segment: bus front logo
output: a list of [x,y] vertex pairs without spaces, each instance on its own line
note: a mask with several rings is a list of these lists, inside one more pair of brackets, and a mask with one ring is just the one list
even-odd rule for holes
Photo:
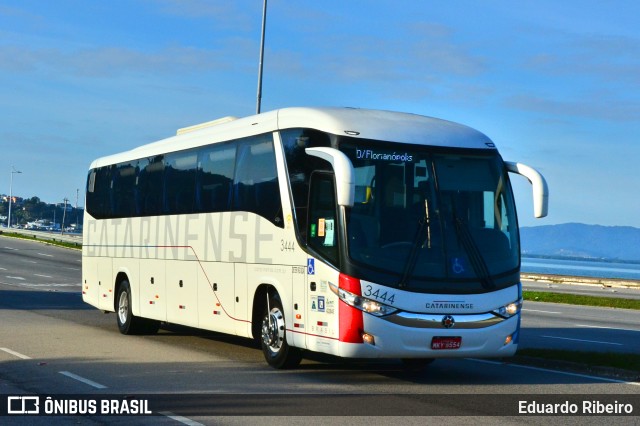
[[445,315],[442,319],[441,324],[446,328],[451,328],[455,325],[455,321],[452,315]]

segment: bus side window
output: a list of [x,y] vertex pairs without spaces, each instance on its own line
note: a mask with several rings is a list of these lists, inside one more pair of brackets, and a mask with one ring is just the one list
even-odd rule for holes
[[234,182],[233,207],[237,211],[246,211],[255,213],[263,217],[282,229],[284,225],[282,218],[282,208],[277,176],[275,154],[271,135],[262,135],[244,140],[239,146],[236,162],[236,172]]
[[158,155],[150,159],[144,170],[140,173],[139,184],[144,195],[141,201],[141,211],[143,216],[158,215],[162,214],[164,186],[164,155]]
[[236,143],[226,143],[222,144],[216,144],[205,147],[198,152],[198,167],[196,179],[196,212],[222,212],[230,210],[231,196],[231,191],[235,169]]
[[112,207],[112,217],[129,217],[137,214],[136,207],[134,190],[137,171],[135,162],[118,164],[115,169],[113,175],[113,183],[112,194],[113,198]]
[[89,182],[90,185],[87,192],[87,211],[94,217],[98,219],[109,218],[111,214],[110,198],[111,194],[111,166],[103,166],[91,172]]
[[307,240],[310,247],[322,255],[333,264],[336,265],[338,261],[337,229],[336,226],[337,210],[334,177],[332,173],[322,172],[315,172],[311,174],[309,197],[309,212]]
[[165,192],[164,211],[169,214],[186,214],[194,212],[197,156],[196,150],[189,150],[169,154],[165,156]]

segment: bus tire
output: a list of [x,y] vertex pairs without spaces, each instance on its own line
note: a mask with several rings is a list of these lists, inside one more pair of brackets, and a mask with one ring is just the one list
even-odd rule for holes
[[286,338],[286,326],[283,308],[279,295],[276,293],[273,295],[269,295],[269,305],[265,307],[262,319],[261,338],[261,343],[262,349],[265,359],[269,365],[277,369],[286,369],[296,367],[300,362],[302,358],[302,351],[289,345]]
[[117,324],[121,333],[126,335],[147,334],[152,334],[157,332],[160,325],[159,321],[151,320],[134,316],[132,311],[131,294],[131,290],[129,282],[125,280],[120,285],[118,290],[116,312]]

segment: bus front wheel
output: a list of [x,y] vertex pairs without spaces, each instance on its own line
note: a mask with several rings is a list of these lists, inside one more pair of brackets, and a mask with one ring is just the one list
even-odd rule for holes
[[302,357],[301,350],[290,346],[287,341],[286,336],[286,324],[281,300],[277,293],[274,295],[269,295],[269,304],[265,308],[262,321],[261,344],[263,353],[268,364],[277,369],[283,369],[296,367],[300,362]]
[[116,310],[118,327],[121,333],[126,335],[143,334],[155,334],[158,330],[160,325],[159,321],[142,318],[134,316],[132,311],[131,296],[131,289],[128,281],[123,281],[118,289]]

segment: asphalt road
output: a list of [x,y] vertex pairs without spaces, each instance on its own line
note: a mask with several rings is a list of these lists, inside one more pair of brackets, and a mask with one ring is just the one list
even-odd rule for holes
[[[352,424],[388,423],[399,424],[424,424],[424,418],[411,416],[442,415],[441,421],[459,424],[493,424],[550,423],[601,424],[604,418],[589,416],[556,419],[548,417],[519,417],[518,406],[520,400],[556,401],[570,397],[582,401],[594,399],[628,401],[633,405],[635,417],[613,417],[606,420],[618,424],[637,424],[637,414],[640,410],[639,383],[512,364],[498,360],[437,360],[422,372],[405,372],[397,361],[342,360],[326,356],[308,356],[298,370],[276,371],[266,365],[260,350],[247,340],[180,327],[164,328],[155,336],[123,336],[118,332],[113,314],[106,315],[82,302],[80,295],[80,252],[0,237],[0,394],[60,395],[149,397],[163,415],[150,417],[8,417],[12,424],[64,424],[70,421],[79,424],[246,424],[259,420],[263,424],[300,423],[300,418],[291,415],[308,415],[303,422],[311,424],[343,423]],[[638,316],[625,317],[620,311],[532,303],[525,304],[521,346],[539,345],[547,347],[569,344],[573,348],[582,345],[591,349],[611,346],[613,350],[638,351],[630,342],[639,340]],[[484,417],[503,413],[511,417]],[[327,416],[355,416],[338,419]]]

